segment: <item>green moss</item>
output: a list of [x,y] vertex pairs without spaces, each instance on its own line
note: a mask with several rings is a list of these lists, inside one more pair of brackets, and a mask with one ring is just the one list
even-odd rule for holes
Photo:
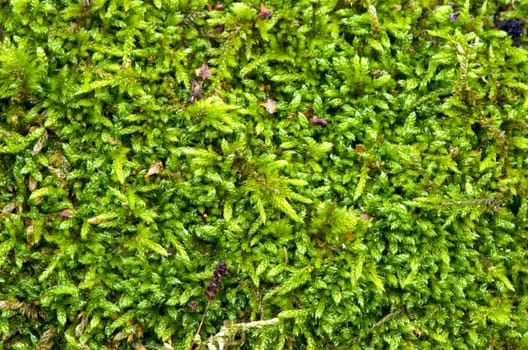
[[201,331],[202,345],[221,330],[231,336],[213,340],[248,349],[473,348],[528,348],[527,296],[528,164],[527,100],[528,60],[525,37],[512,39],[495,25],[496,21],[528,17],[527,8],[515,4],[424,1],[400,2],[307,1],[225,2],[224,7],[200,1],[144,1],[90,0],[57,2],[21,0],[6,2],[0,8],[0,297],[0,335],[3,348],[138,349],[189,348],[207,302],[205,291],[217,262],[226,261],[230,274],[221,281]]

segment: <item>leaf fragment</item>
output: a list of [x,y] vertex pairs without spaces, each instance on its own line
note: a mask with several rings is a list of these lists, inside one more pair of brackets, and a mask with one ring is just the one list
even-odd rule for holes
[[207,62],[204,62],[202,66],[199,68],[195,70],[195,72],[196,76],[201,78],[202,80],[202,81],[207,79],[207,78],[211,77],[212,74],[208,67],[208,66]]
[[312,124],[320,126],[325,127],[327,126],[328,122],[326,119],[320,118],[313,116],[315,117],[312,117],[310,121],[311,121]]
[[261,19],[266,19],[270,18],[273,13],[273,10],[265,7],[263,3],[260,3],[260,12],[257,16]]
[[161,162],[154,162],[156,163],[152,163],[149,168],[147,173],[144,176],[145,179],[157,174],[158,174],[163,167],[163,163]]
[[260,102],[260,106],[265,108],[268,113],[272,114],[277,112],[277,103],[275,100],[271,99],[268,98],[266,101]]

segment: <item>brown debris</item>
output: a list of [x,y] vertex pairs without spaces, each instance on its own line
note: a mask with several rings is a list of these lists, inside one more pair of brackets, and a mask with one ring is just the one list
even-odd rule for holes
[[163,167],[163,166],[162,162],[154,162],[156,163],[152,163],[148,170],[147,174],[143,175],[145,179],[153,175],[158,174]]
[[204,224],[207,223],[208,215],[206,212],[204,212],[200,215],[202,220],[202,221]]
[[364,213],[359,216],[364,220],[369,221],[374,219],[373,217],[368,214]]
[[314,112],[313,107],[310,106],[308,110],[307,111],[303,113],[306,118],[312,118],[314,116]]
[[260,3],[260,12],[258,16],[261,19],[266,19],[270,18],[273,13],[273,10],[271,9],[266,8],[263,3]]
[[192,79],[191,82],[191,92],[190,103],[194,103],[195,100],[199,100],[203,97],[202,93],[202,89],[203,81],[201,80]]
[[224,30],[224,25],[222,24],[219,25],[214,28],[214,31],[217,33],[222,33]]
[[320,118],[313,116],[315,117],[312,117],[310,121],[311,121],[312,124],[317,125],[324,127],[326,127],[328,123],[327,120],[323,119],[324,118]]
[[194,301],[191,301],[187,304],[188,306],[191,310],[191,311],[195,312],[197,308],[197,302],[193,300]]
[[365,148],[363,144],[357,144],[354,149],[356,153],[361,153],[365,152]]
[[277,105],[276,101],[268,98],[266,101],[262,102],[259,103],[260,106],[265,108],[268,113],[272,114],[276,112],[277,112]]
[[203,80],[205,80],[211,76],[212,74],[208,68],[208,66],[207,62],[204,62],[202,66],[199,68],[195,70],[195,74]]
[[225,5],[217,1],[215,5],[206,4],[206,7],[208,11],[216,10],[217,11],[221,11],[225,9]]

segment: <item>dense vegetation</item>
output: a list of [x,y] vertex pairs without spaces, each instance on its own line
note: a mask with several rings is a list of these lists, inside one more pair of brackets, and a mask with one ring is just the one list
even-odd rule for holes
[[209,307],[195,348],[204,348],[208,338],[224,330],[209,342],[247,349],[451,349],[528,348],[528,121],[528,59],[523,18],[528,17],[528,7],[512,1],[409,1],[281,0],[208,3],[204,0],[13,0],[0,3],[0,349],[189,349],[205,309]]

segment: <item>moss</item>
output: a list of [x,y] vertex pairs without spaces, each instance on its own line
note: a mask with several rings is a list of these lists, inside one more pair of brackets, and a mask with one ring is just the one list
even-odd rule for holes
[[[527,210],[527,53],[522,28],[512,39],[496,22],[527,18],[523,6],[493,7],[491,3],[413,1],[409,2],[293,1],[246,2],[85,0],[56,2],[17,0],[0,6],[0,284],[0,332],[3,348],[126,349],[189,349],[207,304],[207,315],[200,333],[203,349],[207,340],[248,349],[473,348],[528,348]],[[216,285],[214,300],[205,294],[218,262],[226,262],[230,272]]]

